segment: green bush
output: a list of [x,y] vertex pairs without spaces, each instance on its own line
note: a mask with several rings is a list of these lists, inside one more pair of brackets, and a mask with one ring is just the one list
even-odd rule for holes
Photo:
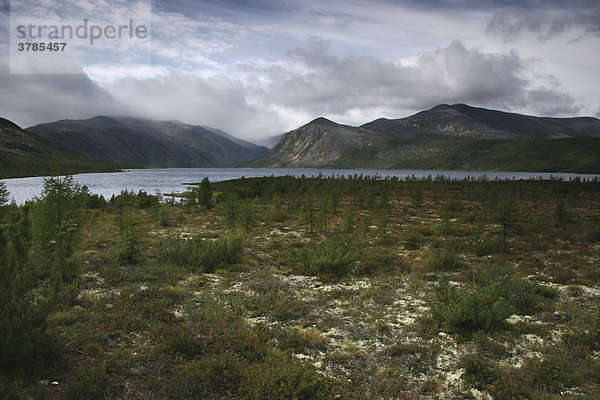
[[247,302],[246,306],[255,316],[266,316],[281,321],[286,321],[299,318],[307,313],[307,304],[288,288],[278,285],[268,278],[251,286],[256,296],[246,298]]
[[426,266],[427,269],[433,271],[455,271],[461,269],[464,265],[458,254],[454,250],[445,249],[431,255],[427,261]]
[[177,366],[174,370],[169,380],[166,392],[170,398],[204,399],[209,398],[231,398],[231,394],[235,392],[239,387],[242,373],[246,367],[244,360],[237,355],[232,353],[223,353],[200,360],[187,362]]
[[402,242],[404,249],[409,250],[416,250],[420,248],[422,244],[422,239],[418,232],[411,232],[406,236]]
[[502,241],[497,238],[485,237],[478,237],[472,244],[472,249],[476,255],[481,256],[489,255],[494,254],[499,254],[503,252],[503,245]]
[[486,359],[479,354],[469,354],[463,360],[463,367],[464,369],[463,378],[466,384],[480,390],[485,390],[490,386],[495,384],[500,378],[498,373],[490,361]]
[[443,278],[439,284],[434,287],[434,298],[430,302],[430,306],[432,317],[443,325],[444,329],[449,331],[468,334],[479,330],[489,332],[497,330],[503,326],[505,319],[512,314],[512,308],[506,299],[501,297],[498,289],[495,285],[474,287],[470,290],[462,289],[452,286],[447,278]]
[[594,307],[590,308],[586,312],[578,313],[570,325],[568,329],[562,337],[562,341],[565,346],[572,349],[585,349],[581,352],[584,357],[586,353],[591,353],[595,351],[600,351],[600,302]]
[[530,314],[540,302],[539,297],[551,298],[555,298],[558,293],[555,289],[532,282],[522,278],[509,276],[509,271],[506,267],[500,266],[492,266],[485,270],[477,270],[473,272],[472,280],[478,285],[485,286],[495,285],[498,292],[503,298],[507,299],[514,309],[515,312],[521,314]]
[[368,251],[362,258],[362,272],[366,274],[381,273],[389,273],[395,271],[404,271],[408,269],[399,256],[394,250],[385,248],[376,248]]
[[331,397],[329,379],[320,374],[311,366],[303,364],[288,353],[274,352],[262,362],[250,366],[245,372],[240,391],[245,399],[293,399],[300,400],[325,399]]
[[235,239],[216,241],[205,240],[199,237],[195,237],[187,240],[183,239],[176,239],[165,245],[159,247],[159,260],[185,267],[196,269],[202,272],[213,272],[220,264],[234,264],[240,261],[243,248],[241,240]]
[[352,271],[358,258],[358,252],[345,242],[334,240],[305,246],[299,250],[293,249],[290,256],[292,268],[295,273],[305,275],[312,275],[321,276],[329,278],[338,278],[347,274]]
[[278,347],[284,350],[291,350],[297,353],[303,353],[310,349],[325,350],[328,342],[327,338],[321,335],[319,331],[313,328],[304,329],[300,327],[288,327],[278,330],[275,335]]

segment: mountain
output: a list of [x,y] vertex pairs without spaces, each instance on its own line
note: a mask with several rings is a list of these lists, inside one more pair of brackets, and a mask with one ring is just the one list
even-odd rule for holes
[[100,162],[69,152],[30,132],[21,128],[9,120],[0,118],[0,178],[7,178],[40,175],[61,174],[72,174],[82,172],[114,171],[125,166]]
[[591,117],[577,118],[543,118],[472,107],[462,104],[438,106],[403,119],[379,119],[358,127],[339,124],[321,117],[285,134],[267,156],[251,162],[247,165],[266,167],[391,168],[404,169],[443,169],[486,170],[600,173],[600,120]]
[[269,158],[276,166],[308,166],[325,165],[339,159],[348,148],[362,147],[374,134],[361,129],[345,125],[340,125],[322,117],[314,120],[300,128],[284,135],[276,146],[271,150]]
[[425,139],[444,138],[497,139],[537,138],[548,139],[587,137],[600,137],[600,120],[591,117],[583,118],[544,118],[473,107],[463,104],[448,105],[444,104],[402,119],[379,119],[361,126],[364,129],[387,136],[406,139],[413,138]]
[[28,129],[55,144],[94,159],[158,167],[204,167],[225,166],[251,160],[266,154],[269,149],[233,137],[220,130],[199,126],[188,125],[177,121],[158,121],[130,118],[116,118],[104,116],[99,116],[85,120],[64,120],[35,126]]

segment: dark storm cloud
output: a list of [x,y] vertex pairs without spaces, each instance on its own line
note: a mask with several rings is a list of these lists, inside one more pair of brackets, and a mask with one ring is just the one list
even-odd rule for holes
[[[2,110],[2,117],[9,119],[25,127],[37,123],[51,121],[61,118],[81,118],[104,114],[118,115],[123,108],[115,104],[110,94],[105,90],[101,88],[86,75],[16,75],[3,72],[0,76],[0,92],[4,95],[0,96],[0,110]],[[0,64],[0,69],[5,72],[9,67]]]

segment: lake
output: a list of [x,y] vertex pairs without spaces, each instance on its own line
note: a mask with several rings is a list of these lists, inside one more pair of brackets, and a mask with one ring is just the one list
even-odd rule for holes
[[[114,173],[96,173],[75,175],[75,179],[81,186],[86,185],[92,193],[102,194],[106,199],[118,194],[123,190],[128,190],[137,192],[141,189],[153,195],[158,189],[162,193],[175,193],[184,191],[189,183],[199,182],[206,176],[212,182],[234,179],[243,177],[283,176],[287,175],[302,176],[316,176],[320,173],[325,176],[346,176],[358,174],[385,177],[397,177],[401,179],[413,176],[417,177],[440,176],[455,179],[487,177],[491,180],[498,179],[508,179],[512,180],[527,179],[544,179],[561,178],[567,180],[578,177],[585,180],[600,179],[600,175],[584,174],[521,172],[448,171],[412,170],[354,169],[313,169],[279,168],[171,168],[167,169],[132,169]],[[40,195],[43,184],[43,177],[4,179],[12,198],[19,204]]]

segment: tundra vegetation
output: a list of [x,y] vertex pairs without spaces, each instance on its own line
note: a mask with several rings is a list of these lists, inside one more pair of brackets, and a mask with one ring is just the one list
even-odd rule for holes
[[424,179],[390,180],[363,176],[319,178],[272,177],[201,183],[176,196],[126,192],[107,200],[75,185],[71,177],[46,179],[41,196],[22,206],[8,203],[9,195],[0,183],[0,399],[377,399],[488,398],[503,399],[597,398],[600,394],[600,182],[571,181],[511,181]]

